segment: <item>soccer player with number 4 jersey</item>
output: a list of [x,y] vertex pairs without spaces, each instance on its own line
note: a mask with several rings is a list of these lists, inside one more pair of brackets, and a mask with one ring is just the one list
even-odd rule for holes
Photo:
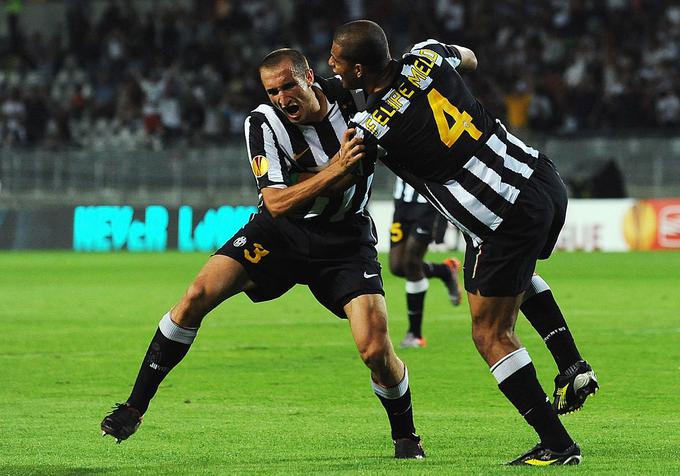
[[[399,60],[391,59],[387,40],[381,26],[369,21],[361,20],[344,24],[335,31],[329,63],[347,89],[363,89],[368,96],[366,110],[355,115],[350,124],[363,139],[366,157],[381,160],[398,176],[408,183],[464,234],[467,243],[464,266],[465,287],[471,312],[473,341],[482,358],[486,361],[502,392],[539,435],[539,444],[509,464],[542,466],[581,463],[581,451],[562,424],[558,415],[581,407],[588,396],[597,390],[598,384],[592,369],[581,357],[546,282],[534,274],[536,261],[550,256],[564,222],[567,202],[566,189],[550,160],[515,136],[472,95],[458,72],[475,69],[477,65],[475,54],[467,48],[427,40],[417,44]],[[558,364],[561,373],[556,377],[555,401],[551,405],[538,380],[532,360],[513,330],[520,307],[543,338]]]

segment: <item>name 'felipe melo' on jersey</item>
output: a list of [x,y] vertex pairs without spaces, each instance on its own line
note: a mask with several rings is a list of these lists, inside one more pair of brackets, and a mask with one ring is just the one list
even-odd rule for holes
[[490,115],[469,90],[456,69],[461,63],[457,48],[432,40],[417,44],[399,61],[393,60],[394,75],[387,89],[368,97],[367,109],[354,115],[352,122],[363,135],[367,148],[385,163],[393,172],[411,185],[477,245],[500,226],[508,210],[515,202],[527,180],[533,172],[539,153],[508,132],[501,122]]

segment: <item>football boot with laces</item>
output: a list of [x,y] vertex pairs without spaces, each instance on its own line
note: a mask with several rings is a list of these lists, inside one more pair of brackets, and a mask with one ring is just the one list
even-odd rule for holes
[[138,410],[127,403],[116,403],[114,408],[102,421],[101,426],[102,436],[111,435],[116,439],[116,443],[120,443],[132,435],[138,429],[142,422],[143,417]]
[[558,374],[555,378],[555,385],[553,407],[557,414],[565,414],[573,412],[580,409],[584,404],[588,396],[596,393],[599,387],[596,375],[590,365],[586,361],[583,360],[576,362],[574,370],[566,374]]
[[580,447],[575,443],[562,452],[558,452],[544,447],[540,443],[524,454],[514,460],[507,463],[507,465],[530,466],[565,465],[579,465],[582,459]]
[[414,434],[412,437],[401,438],[394,440],[395,452],[394,457],[397,459],[424,459],[426,455],[422,447],[420,437]]
[[462,297],[462,292],[458,276],[459,271],[461,267],[461,264],[459,260],[455,258],[446,258],[443,262],[449,269],[451,273],[451,278],[444,280],[444,284],[446,285],[451,303],[455,306],[461,305]]

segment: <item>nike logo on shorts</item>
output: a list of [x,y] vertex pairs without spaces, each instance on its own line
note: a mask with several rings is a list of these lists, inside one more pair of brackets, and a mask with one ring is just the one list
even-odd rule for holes
[[363,277],[367,279],[372,278],[378,276],[378,273],[374,274],[368,274],[365,272],[364,271]]
[[305,149],[301,152],[297,154],[294,154],[293,159],[295,161],[297,161],[305,155],[310,149],[308,146],[306,149]]

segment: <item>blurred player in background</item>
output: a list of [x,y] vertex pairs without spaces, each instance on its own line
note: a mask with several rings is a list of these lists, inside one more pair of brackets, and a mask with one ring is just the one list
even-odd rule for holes
[[447,222],[439,219],[439,213],[428,204],[427,200],[397,176],[394,191],[394,211],[393,222],[390,229],[391,238],[389,258],[390,271],[395,275],[406,279],[406,296],[409,327],[405,337],[401,342],[402,348],[421,348],[426,346],[426,341],[422,334],[422,326],[425,297],[429,286],[429,279],[434,277],[442,280],[446,287],[452,304],[457,307],[461,301],[461,293],[458,277],[460,262],[455,258],[448,258],[442,263],[425,262],[424,258],[430,244],[440,230],[436,230],[437,224],[445,230]]
[[[563,318],[555,313],[532,315],[545,309],[543,305],[532,308],[529,304],[539,296],[545,301],[552,298],[534,275],[536,261],[550,256],[565,219],[567,202],[566,189],[550,160],[511,134],[471,93],[458,72],[477,69],[477,59],[468,48],[427,40],[417,44],[400,60],[392,60],[384,31],[374,22],[362,20],[344,24],[335,31],[329,63],[347,89],[362,89],[368,96],[366,110],[355,115],[351,123],[363,137],[368,157],[379,158],[397,175],[410,184],[466,236],[464,277],[472,319],[472,335],[476,348],[487,363],[502,392],[540,436],[536,446],[510,463],[516,465],[579,464],[582,458],[580,449],[561,423],[558,413],[579,407],[598,387],[594,372],[581,357]],[[555,403],[550,404],[538,380],[531,358],[515,334],[514,328],[520,305],[544,338],[550,350],[560,356]],[[532,287],[538,292],[530,298]]]
[[225,299],[244,291],[253,302],[275,299],[297,284],[306,284],[318,301],[337,316],[348,320],[360,356],[371,372],[371,386],[388,414],[396,458],[420,459],[425,456],[413,420],[408,370],[394,352],[388,333],[387,316],[380,265],[377,259],[375,227],[365,208],[369,198],[374,162],[358,162],[349,167],[347,157],[361,157],[363,146],[357,145],[358,139],[348,140],[347,122],[356,109],[352,95],[341,87],[338,80],[316,80],[304,56],[296,50],[282,49],[270,53],[260,64],[260,78],[272,104],[259,105],[246,119],[245,130],[250,163],[260,194],[259,212],[210,258],[179,303],[162,318],[145,357],[130,397],[104,418],[101,427],[104,435],[110,434],[120,442],[136,431],[159,385],[168,373],[187,353],[205,316]]

